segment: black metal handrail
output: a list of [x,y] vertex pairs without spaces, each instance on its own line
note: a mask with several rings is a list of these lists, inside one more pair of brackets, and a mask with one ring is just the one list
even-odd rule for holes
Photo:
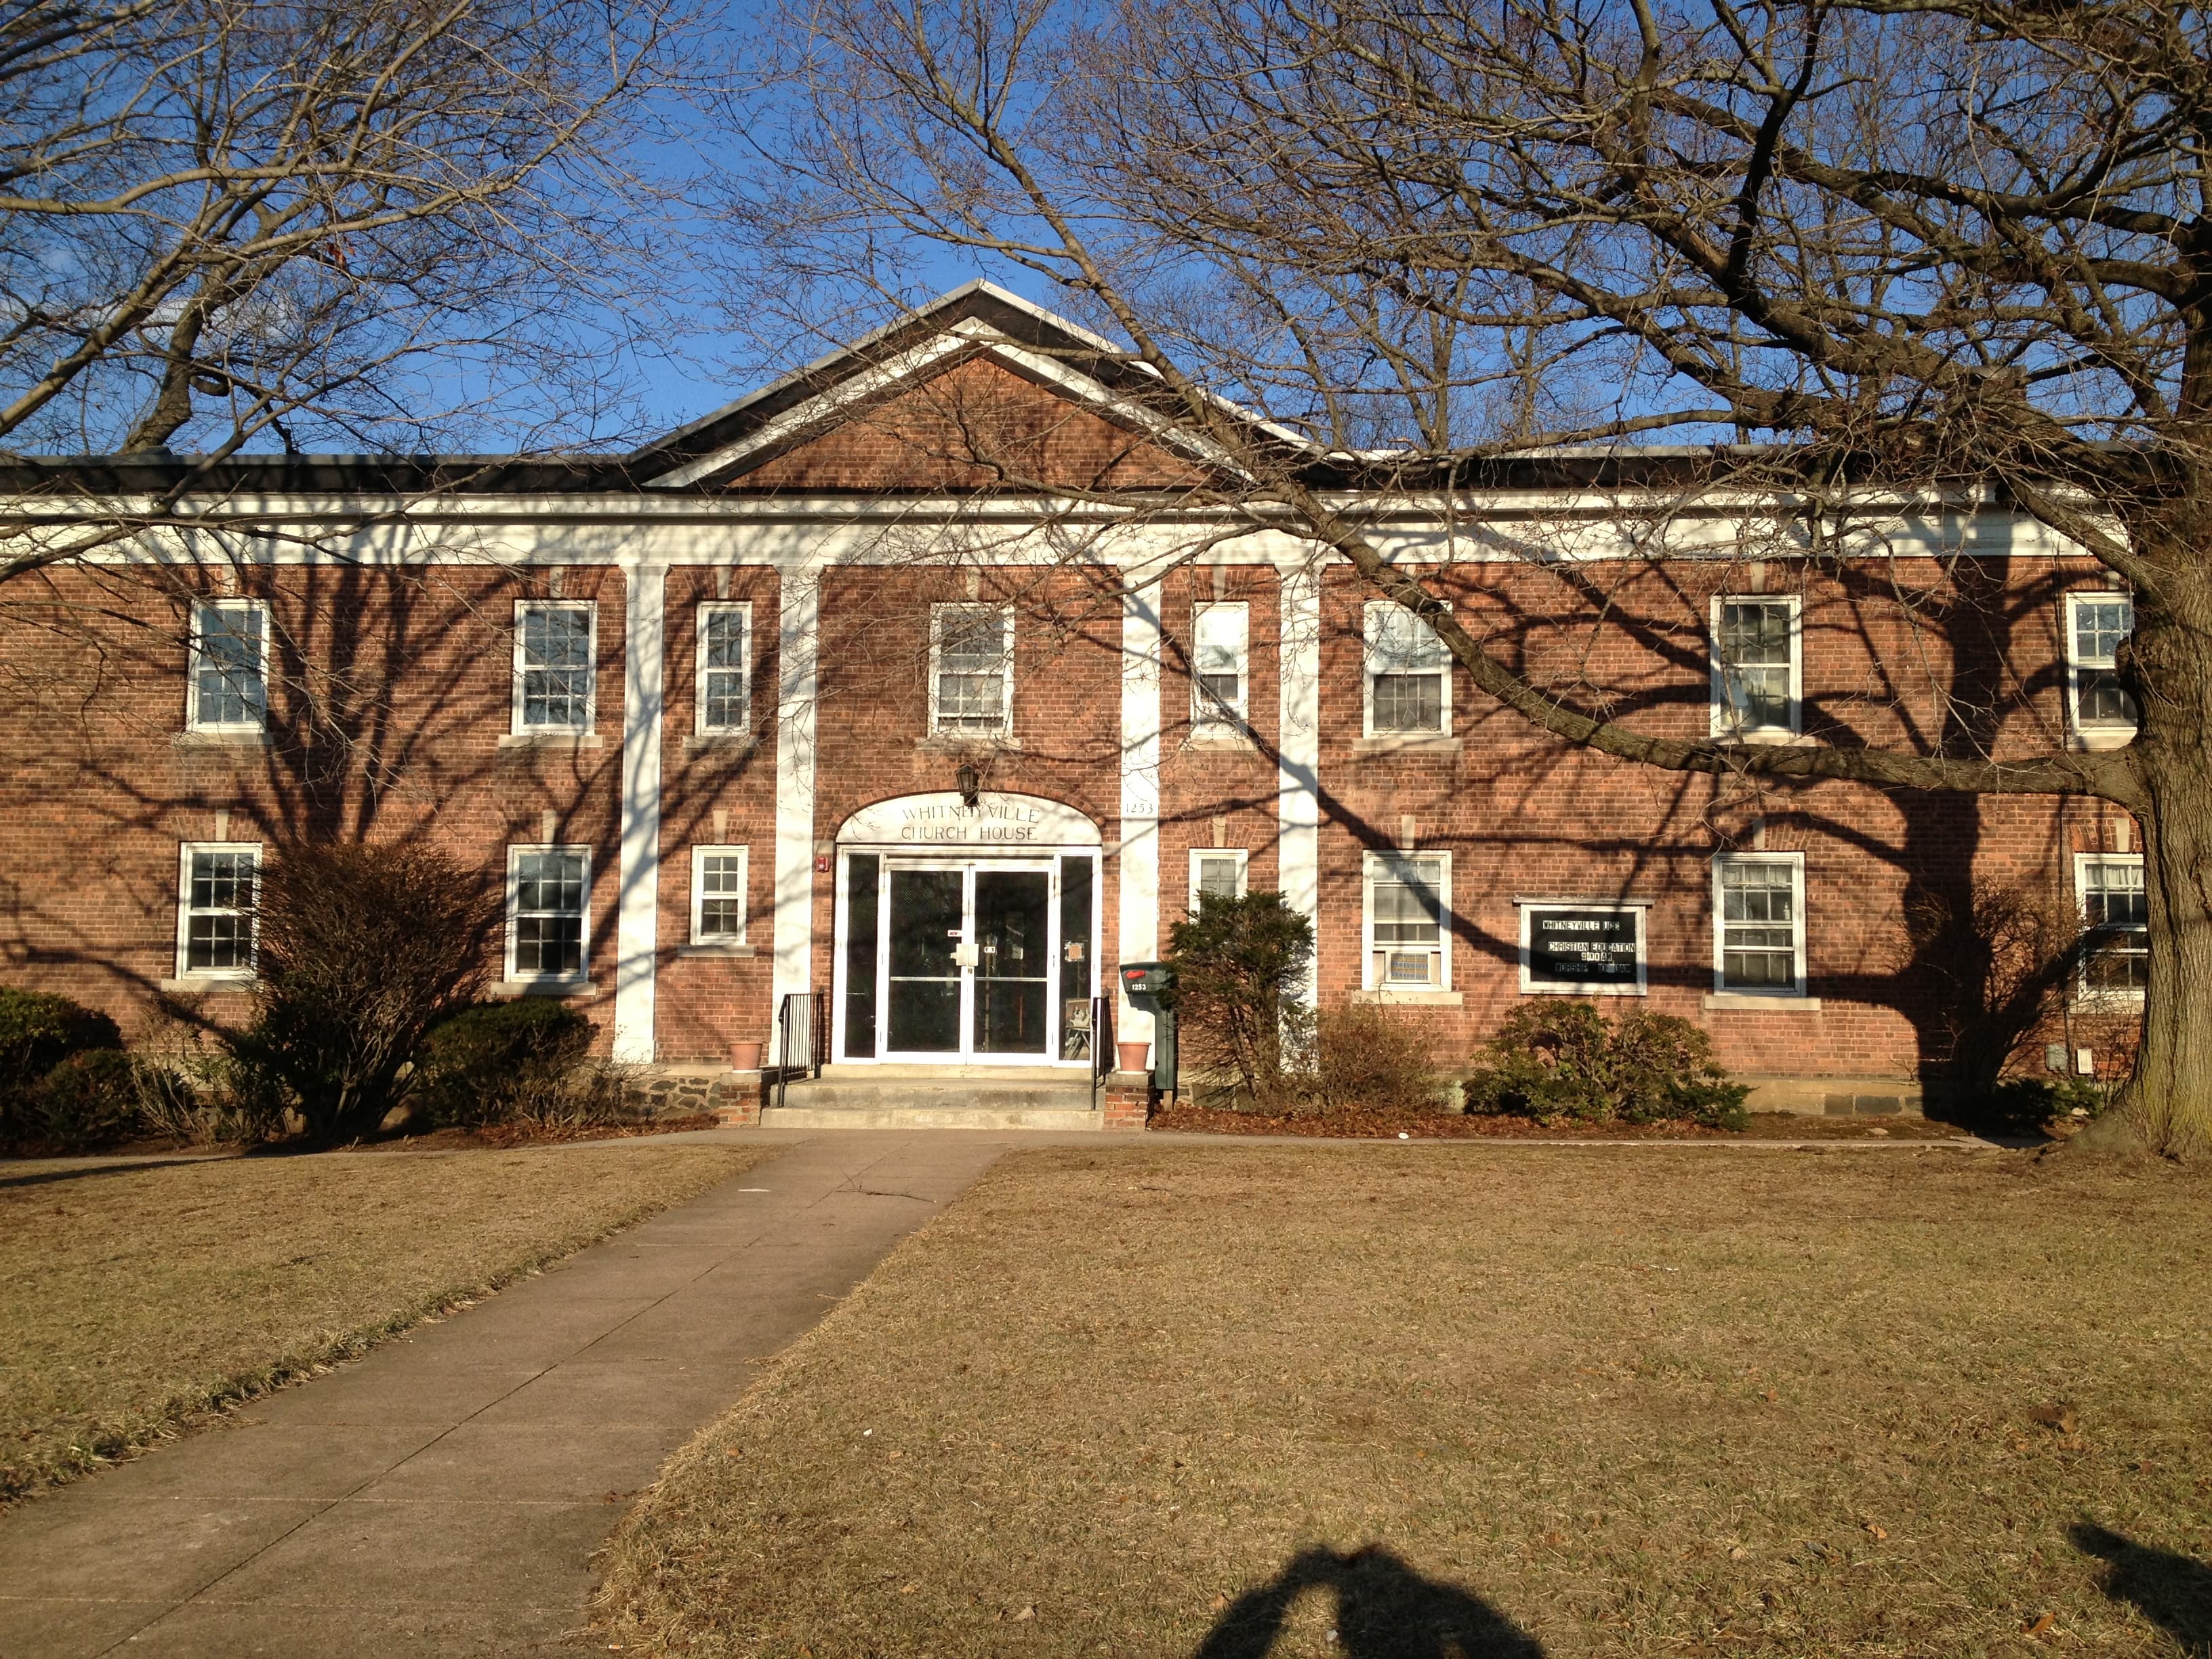
[[1097,1109],[1097,1091],[1103,1079],[1115,1070],[1113,1020],[1113,998],[1102,996],[1091,998],[1091,1104],[1093,1110]]
[[775,1068],[775,1106],[783,1108],[787,1081],[794,1072],[802,1072],[811,1078],[819,1077],[829,1045],[829,1006],[826,995],[817,989],[806,993],[787,993],[781,999],[777,1015],[777,1044]]

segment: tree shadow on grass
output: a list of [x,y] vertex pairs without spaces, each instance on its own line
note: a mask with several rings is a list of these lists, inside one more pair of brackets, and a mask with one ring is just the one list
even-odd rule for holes
[[2212,1567],[2183,1555],[2142,1544],[2086,1521],[2069,1528],[2069,1537],[2077,1548],[2109,1564],[2101,1584],[2106,1595],[2130,1603],[2175,1638],[2191,1659],[2212,1656]]
[[1541,1644],[1484,1600],[1458,1587],[1424,1577],[1396,1556],[1376,1546],[1347,1553],[1320,1547],[1299,1553],[1271,1582],[1237,1598],[1216,1622],[1193,1659],[1264,1659],[1273,1646],[1295,1601],[1310,1589],[1334,1590],[1337,1604],[1334,1625],[1338,1644],[1349,1659],[1545,1659]]

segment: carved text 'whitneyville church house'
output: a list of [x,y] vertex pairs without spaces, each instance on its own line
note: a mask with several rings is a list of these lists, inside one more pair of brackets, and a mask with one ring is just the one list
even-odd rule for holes
[[[572,999],[617,1059],[671,1065],[720,1060],[811,993],[833,1066],[1031,1066],[1084,1081],[1115,963],[1156,957],[1200,892],[1276,889],[1316,924],[1316,997],[1421,1007],[1463,1057],[1522,999],[1576,994],[1685,1016],[1772,1105],[1910,1102],[1957,1040],[1914,907],[2002,882],[2103,930],[2070,994],[2065,1066],[2125,1064],[2119,1029],[2141,983],[2141,850],[2126,815],[2097,802],[1960,797],[1669,774],[1562,744],[1478,693],[1421,623],[1290,534],[1225,527],[1201,505],[1127,516],[1112,497],[1160,499],[1204,471],[1207,449],[1156,413],[1128,363],[1049,313],[979,283],[625,458],[238,457],[208,473],[205,531],[153,530],[42,578],[59,624],[19,604],[0,642],[19,712],[5,729],[6,976],[110,1008],[129,1031],[164,996],[243,1011],[259,860],[295,837],[422,837],[506,880],[501,993]],[[2131,612],[2098,565],[2027,518],[1972,495],[1903,501],[1852,550],[1804,557],[1744,529],[1767,506],[1691,487],[1698,454],[1632,451],[1516,460],[1440,498],[1376,495],[1372,533],[1528,676],[1648,731],[1755,744],[1857,740],[1923,749],[1966,644],[1925,620],[1964,592],[1998,594],[2008,673],[1996,751],[2124,742],[2131,712],[2108,672]],[[58,519],[157,492],[182,461],[155,456],[11,463],[12,492]],[[1066,495],[1006,489],[1004,458]],[[1146,1015],[1111,1008],[1119,1037],[1150,1036]]]

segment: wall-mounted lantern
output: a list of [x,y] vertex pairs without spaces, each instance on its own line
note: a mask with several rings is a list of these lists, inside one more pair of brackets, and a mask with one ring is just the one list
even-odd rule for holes
[[957,769],[956,775],[958,792],[965,805],[972,809],[978,805],[981,779],[980,772],[972,762],[963,762]]

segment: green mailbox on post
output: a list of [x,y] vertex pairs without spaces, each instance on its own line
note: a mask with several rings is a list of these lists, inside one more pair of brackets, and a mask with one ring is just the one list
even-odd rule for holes
[[1121,963],[1120,971],[1123,991],[1132,1006],[1155,1017],[1152,1079],[1154,1088],[1164,1094],[1174,1094],[1177,1085],[1178,1062],[1174,995],[1176,979],[1172,965],[1163,961]]

